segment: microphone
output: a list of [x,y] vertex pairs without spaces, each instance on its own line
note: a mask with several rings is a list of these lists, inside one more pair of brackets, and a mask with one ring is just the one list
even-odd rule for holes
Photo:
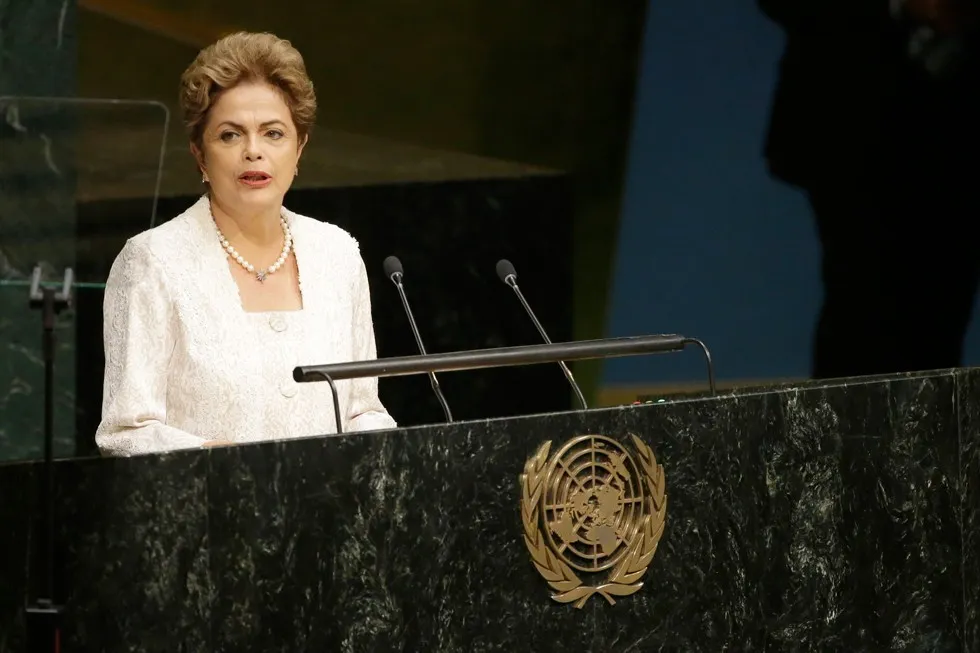
[[[511,288],[518,298],[526,312],[546,344],[553,344],[526,300],[517,283],[516,271],[512,263],[506,259],[501,259],[496,266],[496,272],[501,281]],[[581,390],[565,362],[559,361],[559,365],[574,391],[579,402],[584,410],[589,408]]]
[[[419,350],[422,355],[426,355],[426,351],[421,338],[420,333],[415,321],[402,283],[403,275],[403,267],[401,262],[396,256],[388,256],[383,263],[384,273],[395,284]],[[453,421],[450,409],[441,389],[440,385],[434,372],[428,372],[431,386],[442,408],[447,422]]]

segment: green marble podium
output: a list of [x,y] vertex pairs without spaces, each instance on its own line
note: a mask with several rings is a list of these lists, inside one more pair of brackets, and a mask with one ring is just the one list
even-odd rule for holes
[[[161,652],[482,651],[976,651],[980,646],[977,604],[980,588],[978,524],[980,377],[974,369],[754,389],[639,406],[505,418],[122,459],[74,459],[57,462],[59,599],[65,603],[64,650]],[[644,465],[634,435],[662,466],[665,510],[657,545],[636,591],[607,600],[598,592],[563,603],[551,597],[576,588],[550,586],[529,550],[523,478],[547,442],[546,462],[573,438],[598,434],[630,450],[636,471]],[[35,537],[37,463],[0,465],[0,519],[6,528],[5,555],[0,558],[0,652],[22,651],[28,552]],[[591,588],[592,575],[574,571]]]

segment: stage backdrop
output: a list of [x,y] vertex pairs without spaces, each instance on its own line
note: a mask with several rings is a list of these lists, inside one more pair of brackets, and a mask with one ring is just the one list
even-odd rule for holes
[[[820,298],[818,244],[807,204],[800,194],[768,178],[761,152],[783,39],[780,30],[757,10],[754,1],[732,3],[721,0],[660,0],[649,5],[634,115],[625,192],[605,335],[616,336],[653,332],[678,332],[703,338],[711,347],[720,381],[736,382],[807,377],[809,371],[810,341]],[[693,352],[679,356],[622,359],[606,362],[602,376],[603,400],[616,403],[636,394],[636,388],[660,390],[704,381],[703,364]],[[980,364],[980,330],[975,319],[968,337],[967,364]]]

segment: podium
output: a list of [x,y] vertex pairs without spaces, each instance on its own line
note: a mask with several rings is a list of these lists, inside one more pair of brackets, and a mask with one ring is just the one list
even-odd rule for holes
[[[72,459],[55,462],[58,521],[56,597],[64,607],[62,650],[163,652],[488,651],[974,651],[980,649],[977,603],[980,593],[980,371],[952,371],[764,387],[622,407],[309,438],[121,459]],[[643,446],[656,457],[664,486],[662,530],[642,574],[624,580],[643,585],[629,594],[590,593],[583,601],[558,602],[554,583],[568,583],[557,560],[571,559],[570,545],[562,550],[561,510],[580,516],[596,506],[596,496],[576,497],[575,473],[561,478],[561,452],[584,446],[588,456],[605,452],[606,486],[629,485],[610,453],[624,451],[634,493],[619,494],[620,504],[639,494],[653,498]],[[37,525],[27,489],[35,487],[40,463],[0,465],[0,513],[7,553],[0,558],[0,652],[22,651],[28,553]],[[542,481],[548,500],[529,506],[524,500],[530,474],[559,469]],[[624,539],[651,541],[657,522],[628,521]],[[570,566],[581,587],[594,588],[593,575]],[[527,538],[548,544],[537,565]],[[539,518],[528,528],[528,515],[537,505]],[[616,565],[596,573],[607,581]]]

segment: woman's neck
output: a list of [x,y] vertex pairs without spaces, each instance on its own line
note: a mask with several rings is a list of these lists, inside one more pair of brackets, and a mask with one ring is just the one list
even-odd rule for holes
[[282,228],[280,222],[282,210],[281,206],[265,208],[252,212],[233,211],[226,208],[211,196],[210,200],[212,216],[225,237],[231,240],[239,241],[243,240],[252,246],[261,248],[281,246],[282,236]]

